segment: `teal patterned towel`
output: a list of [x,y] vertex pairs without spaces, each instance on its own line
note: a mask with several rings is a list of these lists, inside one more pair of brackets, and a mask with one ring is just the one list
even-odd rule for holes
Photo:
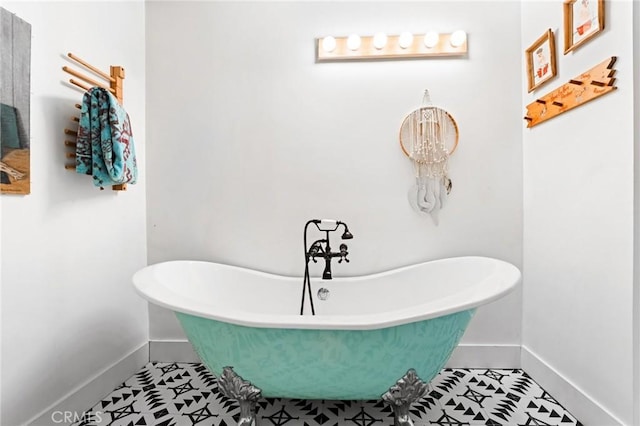
[[76,150],[76,173],[92,175],[94,184],[98,187],[128,183],[135,184],[137,179],[137,168],[133,137],[129,117],[117,100],[107,89],[93,87],[84,94],[81,109]]

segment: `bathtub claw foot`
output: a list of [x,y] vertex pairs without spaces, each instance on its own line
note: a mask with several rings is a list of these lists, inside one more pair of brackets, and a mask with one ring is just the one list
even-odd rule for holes
[[221,393],[226,397],[237,401],[240,407],[240,417],[238,421],[238,426],[256,426],[256,403],[261,397],[261,390],[250,383],[233,371],[233,367],[223,367],[223,372],[218,378],[217,382]]
[[391,406],[394,412],[394,426],[415,426],[410,416],[409,409],[413,403],[427,395],[429,390],[428,385],[421,380],[417,375],[414,369],[409,369],[405,375],[396,382],[386,393],[382,395],[382,399]]

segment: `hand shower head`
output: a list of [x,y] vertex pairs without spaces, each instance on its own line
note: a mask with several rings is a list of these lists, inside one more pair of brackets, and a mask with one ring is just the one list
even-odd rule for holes
[[341,238],[344,240],[348,239],[352,239],[353,237],[353,236],[348,229],[346,224],[345,223],[341,223],[344,225],[345,230]]

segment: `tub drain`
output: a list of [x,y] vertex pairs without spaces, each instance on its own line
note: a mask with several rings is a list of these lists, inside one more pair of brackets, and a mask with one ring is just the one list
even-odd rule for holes
[[330,292],[328,289],[324,288],[320,288],[317,293],[317,297],[321,300],[324,301],[325,299],[326,301],[329,296]]

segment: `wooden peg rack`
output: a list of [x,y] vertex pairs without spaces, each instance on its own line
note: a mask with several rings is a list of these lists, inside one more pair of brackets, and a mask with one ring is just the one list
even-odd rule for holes
[[552,91],[542,97],[537,99],[527,106],[527,113],[524,118],[527,122],[527,128],[532,127],[608,93],[616,89],[614,75],[616,71],[613,67],[618,57],[612,56],[596,66]]
[[[81,59],[72,53],[66,55],[85,70],[89,71],[99,78],[98,80],[88,77],[80,72],[67,66],[62,67],[63,71],[81,80],[81,82],[71,77],[68,82],[84,91],[88,91],[92,87],[100,87],[109,90],[121,105],[123,102],[123,80],[125,76],[124,68],[117,66],[110,66],[110,73],[105,72]],[[78,130],[76,126],[72,126],[76,129],[65,128],[64,133],[70,139],[66,139],[64,143],[67,147],[73,148],[74,152],[67,152],[66,158],[75,158],[75,151]],[[121,191],[126,190],[127,184],[112,185],[112,190]],[[68,164],[64,167],[69,170],[75,170],[75,164]],[[75,124],[79,123],[79,117],[71,117],[71,120]],[[81,104],[75,104],[76,109],[81,109]]]

